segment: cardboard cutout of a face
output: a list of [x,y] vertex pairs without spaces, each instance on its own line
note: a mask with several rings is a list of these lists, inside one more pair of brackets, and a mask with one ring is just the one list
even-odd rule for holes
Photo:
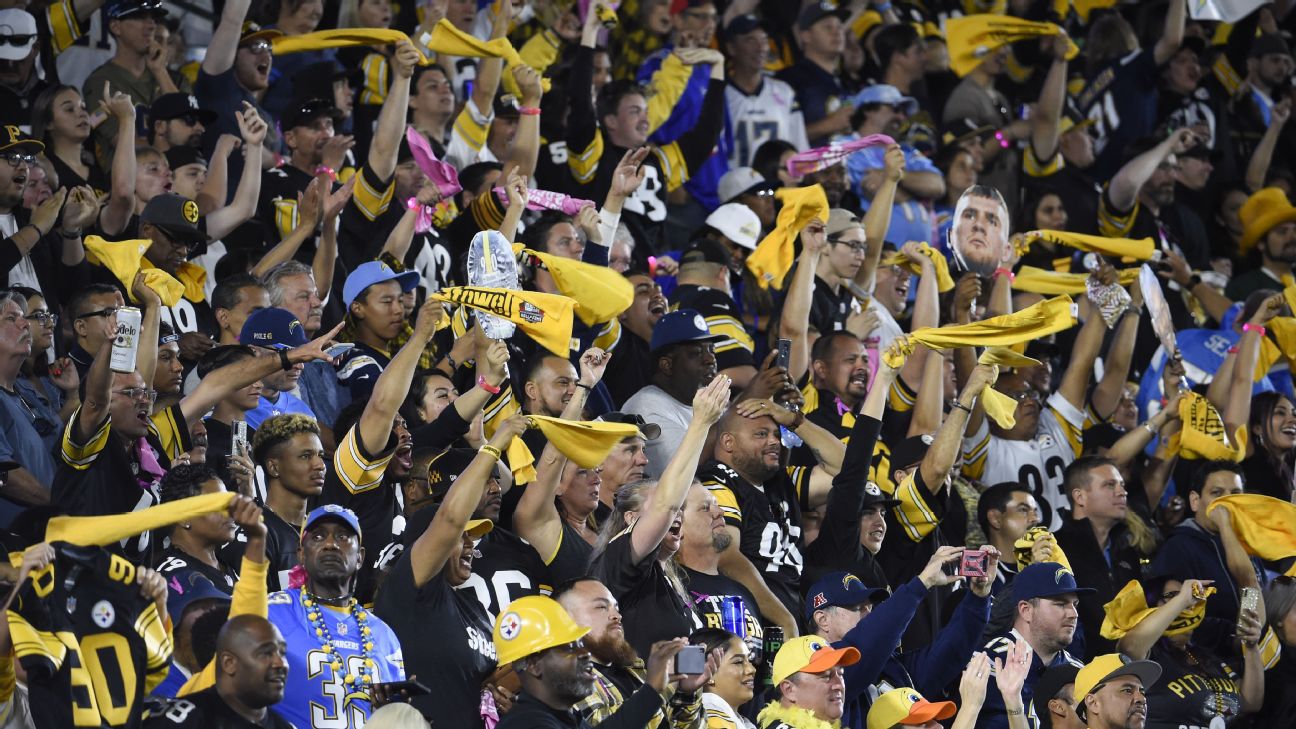
[[1009,223],[1005,206],[999,200],[974,193],[970,190],[960,197],[954,215],[954,224],[950,231],[949,247],[961,268],[985,277],[990,275],[1010,256]]

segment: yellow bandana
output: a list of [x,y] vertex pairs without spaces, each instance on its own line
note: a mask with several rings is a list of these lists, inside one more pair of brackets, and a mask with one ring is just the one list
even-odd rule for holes
[[[1037,339],[1070,328],[1077,321],[1072,313],[1073,301],[1065,295],[1042,301],[1015,313],[1003,315],[970,324],[920,328],[909,335],[911,342],[921,343],[933,349],[947,349],[965,346],[1004,346]],[[888,351],[883,356],[889,367],[898,368],[903,365],[904,357]]]
[[[959,77],[965,76],[977,67],[989,55],[1001,47],[1018,41],[1058,35],[1062,30],[1054,23],[1027,21],[1004,15],[980,14],[947,19],[945,28],[951,67]],[[1068,38],[1067,60],[1073,59],[1079,52],[1079,48]]]
[[640,431],[635,425],[600,421],[570,421],[558,418],[535,415],[528,415],[528,420],[565,456],[582,468],[594,468],[603,463],[613,448],[626,438],[638,435]]
[[[1147,605],[1144,589],[1138,580],[1130,580],[1111,602],[1106,603],[1104,607],[1106,614],[1100,630],[1102,637],[1112,640],[1118,640],[1156,611]],[[1172,636],[1187,633],[1197,628],[1204,619],[1206,603],[1204,599],[1179,614],[1165,631],[1163,635]],[[1206,588],[1204,597],[1208,597],[1218,591],[1213,586]]]
[[[918,243],[918,250],[932,261],[937,279],[937,287],[939,292],[944,293],[954,288],[955,284],[949,272],[948,263],[944,255],[934,249],[926,243]],[[898,265],[915,274],[921,274],[921,264],[896,251],[882,261],[883,266]]]
[[1126,262],[1151,260],[1155,249],[1152,238],[1137,239],[1113,238],[1049,230],[1038,230],[1025,233],[1024,243],[1027,248],[1035,240],[1044,240],[1088,252],[1093,252],[1115,257],[1120,257]]
[[763,288],[782,288],[785,277],[793,265],[795,241],[800,232],[814,219],[828,220],[829,206],[822,186],[817,184],[809,187],[795,188],[780,188],[775,194],[783,203],[774,227],[747,259],[747,267],[754,274],[759,285]]
[[566,358],[570,352],[574,301],[568,297],[529,291],[522,291],[472,286],[447,287],[434,294],[434,298],[480,310],[512,321],[533,339],[554,354]]
[[[1017,567],[1019,571],[1032,563],[1032,549],[1038,539],[1050,534],[1046,526],[1036,526],[1031,528],[1021,537],[1014,542],[1014,552],[1016,559]],[[1069,561],[1062,549],[1055,541],[1049,558],[1049,562],[1055,562],[1061,565],[1069,571],[1072,571]]]
[[[1080,295],[1086,293],[1086,282],[1089,277],[1089,273],[1062,273],[1029,266],[1021,266],[1016,275],[1012,288],[1016,290],[1044,295]],[[1119,270],[1119,283],[1126,287],[1138,279],[1139,268]]]
[[1225,430],[1225,425],[1219,412],[1206,398],[1192,391],[1184,392],[1178,408],[1182,426],[1182,430],[1172,436],[1167,447],[1172,454],[1177,453],[1187,459],[1225,460],[1238,463],[1246,456],[1247,431],[1245,426],[1239,427],[1231,442]]
[[598,266],[546,253],[525,249],[519,244],[515,244],[514,249],[538,259],[550,273],[561,294],[575,300],[574,312],[587,326],[611,321],[631,306],[634,296],[634,287],[625,277],[605,266]]

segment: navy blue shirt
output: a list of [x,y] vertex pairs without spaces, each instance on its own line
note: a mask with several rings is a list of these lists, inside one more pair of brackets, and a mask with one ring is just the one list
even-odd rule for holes
[[[805,122],[808,127],[838,109],[844,100],[846,93],[837,76],[827,71],[808,59],[803,58],[798,63],[778,74],[778,78],[786,82],[795,89]],[[828,136],[809,139],[811,146],[819,146],[828,143]]]

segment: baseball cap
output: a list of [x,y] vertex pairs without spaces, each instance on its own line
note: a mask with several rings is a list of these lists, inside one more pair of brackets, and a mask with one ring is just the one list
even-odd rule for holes
[[206,600],[217,600],[229,603],[232,599],[230,594],[217,588],[211,580],[196,572],[190,572],[170,575],[167,581],[168,588],[167,609],[169,616],[178,624],[182,620],[185,610],[196,603]]
[[815,24],[829,17],[836,17],[844,21],[849,16],[849,12],[844,8],[837,7],[835,3],[821,1],[816,3],[812,3],[802,8],[798,16],[797,23],[798,29],[807,30]]
[[1145,660],[1133,660],[1121,654],[1104,654],[1096,657],[1077,672],[1074,681],[1074,693],[1077,715],[1085,719],[1085,698],[1106,683],[1120,676],[1135,676],[1140,679],[1145,689],[1153,686],[1163,671],[1157,662]]
[[185,166],[196,163],[207,166],[208,162],[203,156],[200,149],[186,145],[180,145],[169,148],[164,154],[169,167],[173,172]]
[[308,514],[302,530],[303,535],[319,522],[328,519],[338,520],[348,525],[354,532],[359,539],[362,535],[360,524],[357,516],[351,509],[334,504],[324,504],[314,509]]
[[649,441],[656,440],[660,435],[661,429],[658,424],[645,421],[643,417],[636,413],[627,413],[614,411],[606,413],[596,418],[596,421],[634,425],[638,427],[641,435],[644,439]]
[[1095,589],[1078,587],[1073,574],[1069,569],[1057,562],[1041,562],[1029,565],[1021,570],[1013,582],[1012,588],[1014,601],[1020,602],[1038,598],[1050,597],[1067,594],[1093,593]]
[[195,96],[183,93],[169,93],[157,97],[149,108],[148,116],[151,121],[160,121],[173,119],[191,115],[195,116],[200,123],[207,125],[214,121],[219,115],[214,111],[201,108]]
[[956,706],[952,701],[930,702],[914,689],[905,687],[890,690],[878,697],[869,710],[867,718],[867,729],[889,729],[896,726],[921,725],[933,720],[942,720],[952,717],[956,712]]
[[760,219],[749,207],[741,203],[731,202],[719,207],[706,218],[705,223],[719,232],[734,243],[749,250],[754,250],[759,240],[761,229]]
[[286,131],[301,126],[309,125],[318,119],[327,116],[336,124],[342,120],[344,115],[334,104],[331,98],[311,98],[295,100],[291,102],[283,117],[282,129]]
[[508,93],[501,93],[496,96],[493,106],[495,116],[516,117],[520,116],[520,103],[518,99],[515,95]]
[[366,289],[373,285],[387,281],[395,280],[400,284],[402,292],[408,292],[418,285],[421,275],[416,271],[397,272],[385,263],[378,261],[368,261],[357,267],[347,278],[344,284],[344,302],[347,307]]
[[205,242],[210,239],[205,230],[205,222],[201,216],[196,202],[175,193],[163,193],[151,198],[140,215],[140,221],[149,223],[161,229],[168,235],[179,240]]
[[239,41],[239,46],[245,46],[259,40],[273,41],[273,39],[284,35],[283,32],[275,29],[263,29],[256,23],[252,21],[245,21],[241,28],[241,33]]
[[729,267],[732,262],[732,257],[722,243],[708,237],[702,237],[695,240],[680,254],[680,265],[699,263],[709,263]]
[[861,508],[865,508],[876,505],[880,505],[884,507],[891,508],[898,506],[902,503],[900,500],[887,495],[875,482],[867,481],[864,487],[864,496],[861,503]]
[[755,30],[763,28],[763,23],[758,17],[752,14],[743,14],[734,18],[724,27],[722,35],[727,40],[742,36]]
[[838,666],[848,666],[857,663],[861,657],[859,651],[854,647],[832,648],[824,638],[816,635],[799,637],[786,641],[775,656],[772,671],[773,684],[777,686],[793,674],[798,672],[819,673]]
[[650,344],[650,351],[655,353],[668,346],[684,343],[721,340],[723,336],[711,333],[703,316],[694,309],[681,309],[663,315],[654,328]]
[[1051,667],[1045,670],[1040,676],[1034,690],[1034,696],[1032,701],[1037,716],[1046,716],[1048,712],[1048,702],[1057,696],[1066,685],[1075,683],[1077,673],[1080,669],[1073,665],[1064,663],[1060,665]]
[[780,186],[781,182],[768,180],[751,167],[739,167],[726,172],[721,178],[718,184],[717,190],[720,200],[725,203],[731,202],[743,194],[753,193],[767,190],[771,191]]
[[111,20],[124,18],[140,14],[151,14],[157,17],[164,17],[169,13],[162,6],[161,0],[109,0],[104,5],[104,11],[106,19]]
[[863,229],[862,223],[859,217],[854,213],[848,210],[839,208],[832,208],[829,213],[829,218],[825,228],[825,235],[830,238],[852,228],[858,228]]
[[339,80],[345,80],[356,86],[360,83],[359,72],[351,73],[336,61],[326,60],[311,64],[292,75],[293,96],[297,98],[320,98],[329,99],[333,98],[333,84]]
[[992,135],[995,129],[992,125],[983,125],[970,118],[961,118],[952,120],[941,129],[941,146],[947,147],[956,145],[982,137]]
[[0,9],[0,37],[6,38],[9,42],[0,44],[0,60],[14,61],[24,59],[29,55],[38,37],[38,30],[35,18],[25,10],[17,8]]
[[43,143],[25,133],[16,125],[4,125],[5,136],[0,143],[0,152],[20,152],[34,155],[42,153],[45,148]]
[[284,309],[272,307],[257,310],[248,316],[239,334],[239,344],[257,346],[275,349],[285,349],[304,345],[308,342],[303,326],[294,314]]
[[857,106],[868,104],[882,104],[892,106],[902,106],[905,114],[910,115],[916,113],[919,107],[917,100],[912,97],[905,96],[894,86],[887,84],[875,84],[860,91],[853,100]]
[[427,477],[429,489],[438,500],[443,497],[455,480],[466,469],[477,454],[475,450],[464,448],[448,448],[439,453],[430,460],[427,466]]
[[1258,58],[1272,54],[1290,55],[1290,50],[1286,41],[1281,35],[1273,33],[1259,35],[1252,43],[1250,49],[1250,58]]
[[888,594],[885,588],[869,588],[855,575],[841,570],[824,574],[808,591],[805,606],[805,616],[808,621],[812,619],[815,612],[828,607],[849,607],[884,598]]
[[905,469],[921,463],[934,439],[929,433],[915,436],[907,437],[891,449],[890,465],[893,470]]

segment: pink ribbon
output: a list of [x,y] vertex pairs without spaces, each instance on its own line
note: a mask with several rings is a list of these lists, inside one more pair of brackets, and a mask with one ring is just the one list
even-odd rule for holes
[[872,146],[895,144],[894,139],[886,135],[875,134],[856,140],[834,142],[826,146],[812,149],[795,154],[786,161],[786,168],[790,175],[798,178],[833,166],[856,151]]
[[[556,210],[570,216],[575,216],[586,207],[591,207],[595,205],[593,201],[572,197],[561,193],[538,189],[531,189],[528,193],[527,210]],[[495,187],[494,191],[502,205],[508,206],[508,195],[503,187]]]

